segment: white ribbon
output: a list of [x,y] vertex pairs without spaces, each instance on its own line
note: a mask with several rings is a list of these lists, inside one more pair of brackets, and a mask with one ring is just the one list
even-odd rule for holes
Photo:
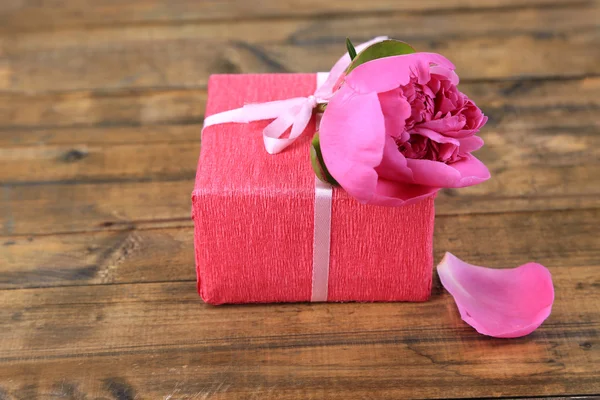
[[[213,125],[225,123],[245,123],[262,120],[274,119],[263,131],[263,139],[265,148],[269,154],[277,154],[290,145],[301,135],[309,123],[312,116],[312,110],[320,103],[326,103],[333,94],[335,85],[351,61],[347,52],[332,68],[329,73],[317,72],[317,88],[314,94],[307,97],[301,97],[255,104],[247,104],[240,108],[223,112],[205,117],[203,129]],[[372,44],[388,39],[382,36],[356,46],[356,51],[359,52]],[[291,127],[289,137],[281,138],[285,133]]]
[[[325,102],[313,95],[310,96],[294,98],[257,104],[248,104],[240,108],[215,114],[204,119],[204,128],[212,125],[232,122],[239,123],[246,123],[259,120],[274,119],[263,131],[263,137],[265,148],[269,154],[275,154],[280,152],[294,142],[303,132],[310,121],[313,110],[319,102]],[[291,132],[287,138],[280,137],[291,127]]]
[[331,221],[332,195],[332,186],[321,181],[315,176],[314,226],[313,245],[312,284],[311,299],[312,302],[326,302],[328,298],[329,267],[330,261]]

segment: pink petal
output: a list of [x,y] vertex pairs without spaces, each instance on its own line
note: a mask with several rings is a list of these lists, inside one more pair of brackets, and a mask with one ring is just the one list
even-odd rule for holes
[[484,142],[482,138],[478,136],[471,136],[457,140],[460,142],[459,149],[460,153],[463,154],[470,153],[479,149],[483,146]]
[[414,183],[427,186],[442,187],[446,188],[455,187],[459,184],[461,177],[461,173],[451,166],[441,162],[423,159],[407,159],[407,165],[412,171]]
[[405,120],[411,116],[411,106],[403,95],[400,89],[399,89],[381,93],[378,95],[385,121],[386,131],[387,135],[396,138],[400,138],[405,132]]
[[490,175],[489,171],[485,165],[471,154],[464,154],[462,160],[450,164],[446,164],[441,162],[423,159],[407,159],[407,166],[411,169],[413,178],[412,183],[428,186],[451,188],[458,188],[476,185],[489,179]]
[[424,122],[419,125],[420,127],[428,129],[444,134],[448,136],[457,137],[462,137],[455,133],[461,130],[465,126],[466,120],[465,116],[461,114],[453,116],[449,116],[439,119],[432,120]]
[[405,55],[387,57],[373,60],[359,66],[350,73],[346,78],[346,84],[353,88],[357,93],[364,93],[375,92],[380,93],[392,90],[409,83],[412,77],[417,77],[420,83],[427,83],[429,80],[429,69],[431,64],[440,65],[449,69],[454,69],[454,65],[444,57],[435,53],[414,53]]
[[379,177],[391,181],[397,181],[412,183],[413,181],[413,177],[411,169],[407,165],[407,161],[404,155],[399,151],[396,143],[391,136],[386,135],[382,161],[375,169],[377,172]]
[[454,138],[445,136],[437,132],[427,128],[423,128],[423,124],[421,124],[411,130],[411,133],[417,133],[434,141],[438,143],[449,143],[458,146],[460,145],[460,141]]
[[471,154],[466,154],[463,159],[454,163],[449,165],[460,173],[461,178],[453,187],[457,188],[471,186],[484,182],[490,178],[490,174],[488,168],[479,160]]
[[468,264],[447,252],[445,256],[437,268],[438,274],[443,285],[454,298],[463,320],[482,334],[502,338],[512,338],[528,335],[541,325],[550,314],[554,298],[554,291],[551,275],[547,268],[537,263],[528,263],[514,269],[491,269]]
[[396,207],[415,203],[437,193],[440,189],[436,188],[400,182],[390,181],[380,178],[377,183],[375,193],[369,202],[369,204],[376,205]]
[[349,86],[345,85],[332,98],[323,115],[320,126],[320,141],[324,162],[330,173],[343,188],[360,202],[367,203],[375,193],[378,177],[375,169],[382,161],[385,142],[385,126],[384,119],[377,93],[355,94]]
[[457,74],[451,69],[446,68],[438,65],[433,65],[430,69],[431,74],[439,75],[445,78],[451,82],[455,86],[459,84],[459,78]]

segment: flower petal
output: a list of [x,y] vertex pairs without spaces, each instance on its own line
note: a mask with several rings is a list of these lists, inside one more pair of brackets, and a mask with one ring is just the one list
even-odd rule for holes
[[413,183],[413,177],[411,169],[407,165],[407,161],[404,155],[398,150],[398,146],[392,136],[386,135],[382,161],[375,169],[377,172],[379,177],[391,181]]
[[447,79],[448,80],[455,86],[459,84],[459,78],[457,74],[451,69],[449,69],[445,67],[437,65],[433,65],[430,69],[431,74],[439,75],[440,76]]
[[346,84],[352,87],[356,92],[361,93],[377,92],[378,93],[389,91],[409,83],[412,76],[418,78],[418,82],[427,83],[429,80],[429,69],[431,64],[440,65],[449,69],[454,69],[454,65],[444,57],[435,53],[425,53],[421,52],[406,55],[394,56],[373,60],[359,66],[350,73],[346,78]]
[[376,188],[378,176],[374,168],[381,164],[385,142],[385,126],[384,119],[377,93],[355,94],[350,87],[344,85],[331,99],[322,117],[319,131],[322,155],[327,168],[336,181],[352,196],[361,202],[367,203],[374,194]]
[[427,128],[422,127],[422,124],[417,126],[412,129],[411,133],[417,133],[434,141],[438,143],[449,143],[459,147],[460,141],[454,138],[445,136],[437,132]]
[[377,183],[377,184],[374,196],[370,199],[369,204],[376,205],[397,207],[412,204],[422,200],[435,194],[440,188],[429,187],[400,182],[390,181],[380,178]]
[[400,89],[390,91],[381,93],[378,94],[381,108],[385,118],[386,134],[389,136],[400,139],[404,135],[409,136],[405,131],[406,121],[411,115],[411,106],[403,95]]
[[418,127],[429,129],[438,132],[442,133],[448,137],[454,137],[458,138],[463,137],[455,132],[460,132],[465,125],[466,119],[464,115],[460,114],[453,116],[449,116],[439,119],[432,120],[421,123]]
[[527,335],[539,327],[550,314],[554,299],[554,290],[550,272],[542,265],[535,263],[528,263],[514,269],[491,269],[468,264],[447,252],[445,256],[437,268],[438,274],[443,285],[454,298],[462,319],[482,334],[502,338],[513,338]]
[[458,188],[476,185],[489,179],[490,175],[489,171],[485,165],[471,154],[464,154],[462,159],[451,164],[446,164],[441,162],[423,159],[407,159],[407,166],[411,169],[413,178],[412,183],[422,185],[449,188]]
[[484,182],[490,178],[490,173],[487,167],[477,158],[470,154],[466,154],[463,159],[454,163],[449,165],[460,173],[461,178],[453,187],[457,188],[471,186]]
[[459,139],[457,140],[460,142],[459,146],[459,150],[461,154],[470,153],[479,149],[485,144],[482,138],[478,136],[470,136],[465,138]]
[[412,170],[413,178],[413,183],[422,185],[447,188],[454,187],[460,182],[461,178],[460,172],[451,166],[441,162],[423,159],[407,159],[407,165]]

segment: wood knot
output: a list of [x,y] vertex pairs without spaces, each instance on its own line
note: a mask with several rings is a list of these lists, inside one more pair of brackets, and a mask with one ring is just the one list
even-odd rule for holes
[[592,347],[592,343],[585,341],[587,342],[580,343],[579,345],[582,349],[587,350],[591,349]]
[[115,400],[133,400],[137,397],[135,389],[123,378],[116,377],[114,378],[108,378],[103,380],[104,386],[106,390],[110,393]]
[[88,151],[84,151],[76,149],[72,149],[60,156],[60,160],[67,163],[71,163],[76,162],[88,156]]

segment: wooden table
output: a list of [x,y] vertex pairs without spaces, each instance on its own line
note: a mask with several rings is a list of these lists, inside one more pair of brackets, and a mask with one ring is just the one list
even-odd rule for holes
[[[2,0],[0,12],[0,399],[373,399],[568,396],[600,395],[600,2],[591,0],[375,0],[325,1],[67,0],[60,2]],[[304,304],[212,307],[202,304],[195,291],[190,202],[206,98],[206,84],[209,73],[325,71],[343,51],[346,34],[357,43],[382,34],[409,41],[419,50],[441,52],[455,62],[462,79],[461,86],[491,118],[481,134],[487,145],[477,154],[491,168],[493,179],[477,187],[442,191],[437,200],[435,261],[447,250],[474,264],[508,268],[533,260],[546,264],[553,274],[557,294],[553,313],[541,328],[526,338],[503,340],[484,337],[462,322],[451,298],[435,279],[432,300],[422,304]]]

